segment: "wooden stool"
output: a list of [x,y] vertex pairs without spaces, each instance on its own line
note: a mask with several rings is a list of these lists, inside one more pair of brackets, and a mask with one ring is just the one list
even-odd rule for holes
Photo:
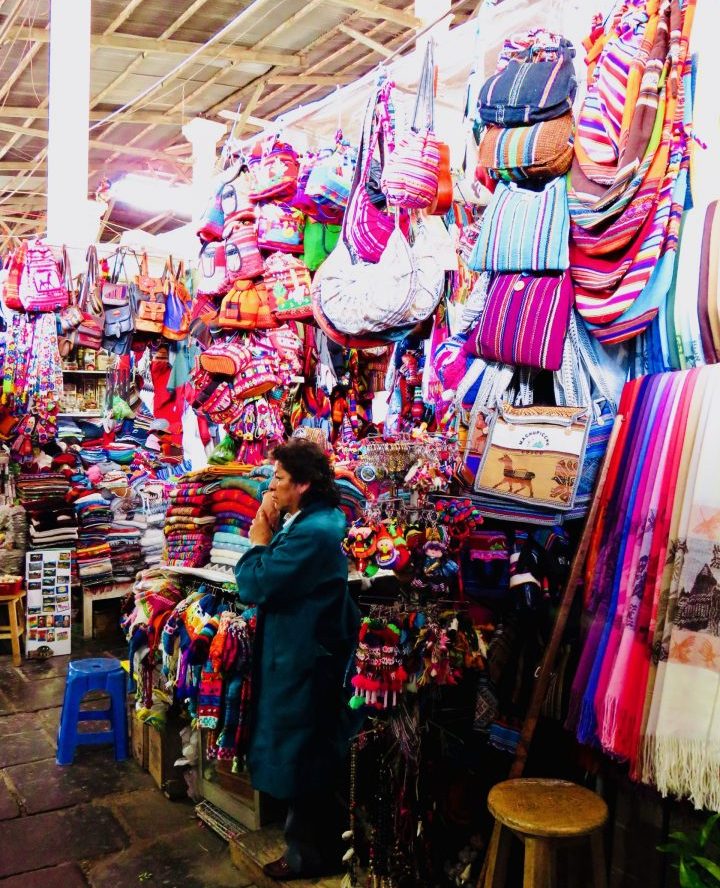
[[578,839],[589,838],[591,846],[594,888],[606,888],[606,874],[602,830],[608,815],[607,806],[599,796],[589,790],[567,781],[547,779],[515,779],[502,782],[493,787],[488,796],[488,809],[497,822],[489,849],[484,888],[500,888],[505,885],[509,846],[512,833],[524,843],[524,888],[556,888],[555,861],[556,848],[565,846]]
[[23,599],[26,592],[22,591],[7,595],[0,595],[0,605],[7,605],[9,623],[5,625],[0,625],[0,640],[11,640],[12,662],[14,666],[21,666],[20,636],[24,634],[24,616]]

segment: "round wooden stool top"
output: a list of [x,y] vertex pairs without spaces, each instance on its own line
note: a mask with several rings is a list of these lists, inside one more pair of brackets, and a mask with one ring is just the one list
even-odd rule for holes
[[488,808],[496,820],[511,829],[528,836],[550,838],[570,838],[588,835],[603,826],[608,816],[607,804],[594,792],[570,782],[550,779],[521,778],[501,782],[493,787],[488,796]]

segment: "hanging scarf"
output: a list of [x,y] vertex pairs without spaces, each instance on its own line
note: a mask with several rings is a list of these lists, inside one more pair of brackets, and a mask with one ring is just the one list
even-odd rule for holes
[[703,400],[701,422],[685,493],[681,526],[683,556],[677,580],[677,596],[654,744],[656,784],[661,792],[688,796],[698,808],[720,809],[720,631],[720,491],[717,481],[717,442],[720,435],[720,370],[711,367],[710,381]]
[[[620,755],[618,748],[631,730],[627,722],[635,712],[619,712],[619,699],[629,677],[630,652],[637,632],[640,613],[648,596],[644,597],[651,568],[649,563],[662,499],[667,499],[670,479],[664,476],[664,469],[671,441],[671,436],[655,432],[650,445],[651,450],[642,469],[641,485],[643,489],[639,495],[640,507],[631,527],[620,579],[627,596],[625,612],[620,619],[616,618],[611,645],[617,652],[612,663],[606,659],[606,676],[598,688],[596,699],[596,712],[600,729],[599,736],[604,749]],[[659,377],[666,384],[654,429],[677,428],[675,421],[682,394],[682,387],[669,377]]]

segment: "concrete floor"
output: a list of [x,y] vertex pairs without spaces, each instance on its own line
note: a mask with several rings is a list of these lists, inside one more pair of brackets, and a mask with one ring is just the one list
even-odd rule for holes
[[[0,654],[0,887],[5,888],[134,888],[138,886],[163,886],[173,888],[255,888],[232,866],[227,845],[195,818],[191,802],[171,802],[155,787],[154,780],[133,761],[115,762],[111,747],[80,747],[72,766],[60,767],[55,764],[55,740],[69,657],[56,657],[46,661],[25,661],[19,669],[12,666],[9,655]],[[82,643],[72,657],[124,655],[124,648],[107,649],[101,642]]]

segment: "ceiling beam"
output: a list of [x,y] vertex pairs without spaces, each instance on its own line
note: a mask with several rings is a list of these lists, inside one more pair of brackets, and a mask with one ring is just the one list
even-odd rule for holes
[[[116,152],[123,154],[151,159],[166,159],[176,163],[189,165],[191,161],[180,158],[165,156],[161,150],[136,148],[130,145],[124,145],[97,140],[90,140],[89,147],[95,150]],[[0,131],[6,131],[27,137],[48,140],[48,131],[37,129],[31,127],[22,127],[0,121]]]
[[365,34],[345,25],[338,25],[338,30],[345,35],[369,48],[382,57],[387,58],[392,55],[392,51]]
[[0,161],[0,172],[16,171],[19,172],[35,170],[42,172],[46,170],[46,165],[42,163],[39,167],[35,162],[22,161]]
[[317,74],[303,73],[295,75],[273,75],[267,79],[267,83],[271,85],[298,86],[306,85],[331,87],[352,82],[353,78],[347,75],[341,74]]
[[106,34],[112,33],[118,29],[132,14],[135,10],[144,0],[129,0],[122,11],[118,15],[106,28],[103,33]]
[[[165,112],[142,111],[132,113],[123,119],[123,123],[133,124],[178,126],[185,122],[181,114],[169,114]],[[47,106],[39,107],[9,106],[0,106],[0,119],[23,117],[29,120],[46,120],[49,116],[49,110]],[[107,111],[90,110],[89,115],[90,121],[102,120],[108,115]]]
[[[145,57],[144,52],[130,63],[125,71],[117,77],[92,99],[90,105],[91,109],[101,102],[108,94],[141,65]],[[185,12],[172,22],[161,35],[161,39],[168,39],[187,21],[210,0],[195,0]],[[131,139],[129,144],[134,144],[151,130],[145,127]],[[104,132],[105,137],[118,127],[120,123],[112,123]],[[99,169],[93,169],[90,173],[90,179],[98,173]],[[105,163],[109,163],[116,158],[112,154]],[[185,121],[181,113],[181,123]]]
[[[245,25],[265,7],[271,4],[277,5],[277,0],[254,0],[194,51],[175,66],[168,74],[158,78],[151,86],[136,96],[128,105],[128,109],[139,102],[147,102],[150,96],[163,89],[171,82],[179,77],[180,73],[204,54],[214,51],[220,40]],[[118,122],[122,119],[122,114],[111,114],[107,116]]]
[[[148,37],[141,35],[122,33],[92,34],[91,45],[94,50],[105,48],[123,51],[140,52],[152,55],[177,55],[186,57],[203,49],[205,44],[187,41]],[[229,61],[292,67],[301,63],[303,57],[296,53],[264,51],[249,47],[219,43],[212,44],[214,59]],[[5,39],[5,43],[14,40],[48,43],[50,38],[49,30],[36,27],[11,28]]]
[[349,8],[366,18],[385,20],[409,29],[420,29],[423,25],[422,21],[416,16],[408,12],[390,7],[374,0],[328,0],[333,4]]

